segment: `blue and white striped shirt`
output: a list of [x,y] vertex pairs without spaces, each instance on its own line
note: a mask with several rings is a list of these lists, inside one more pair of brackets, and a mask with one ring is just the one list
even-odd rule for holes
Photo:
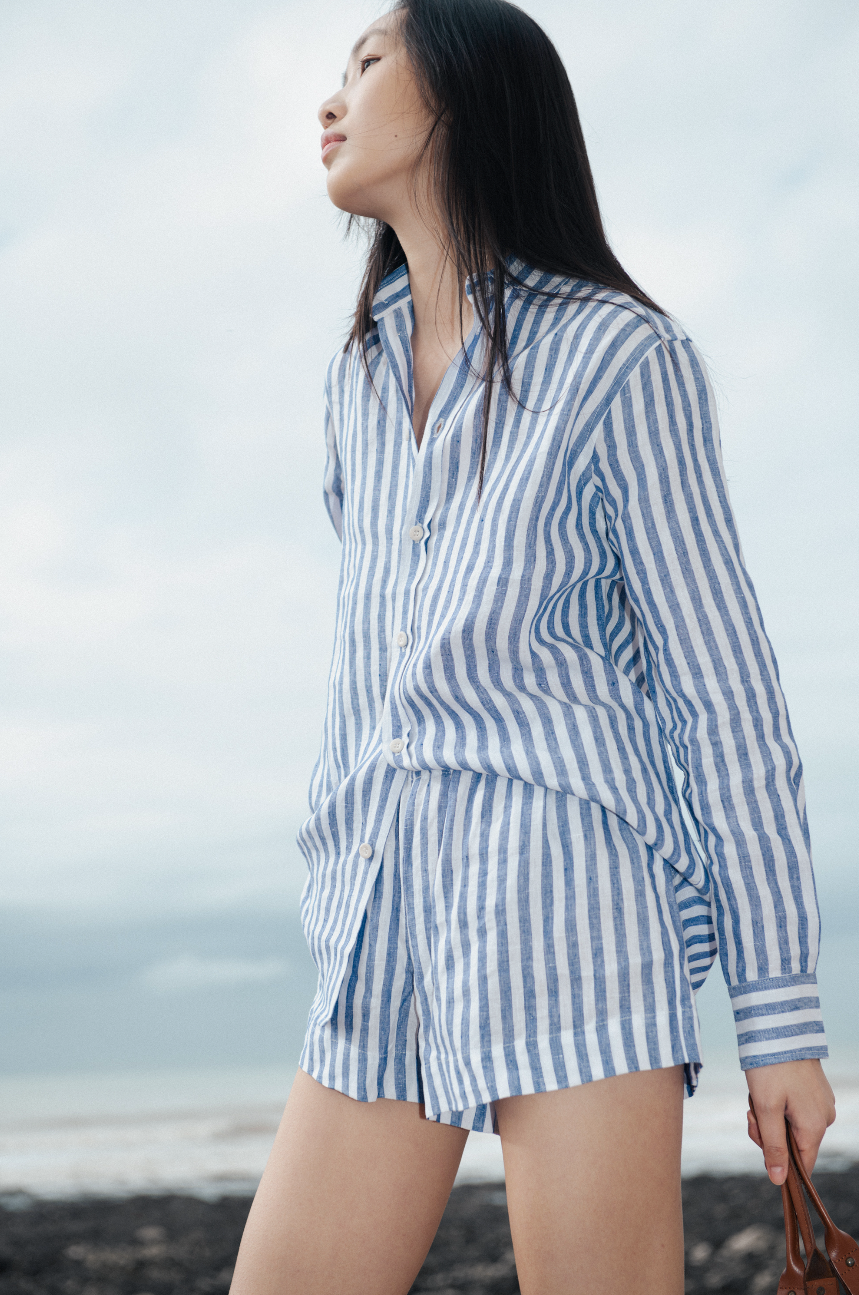
[[819,930],[801,771],[771,648],[743,559],[726,490],[712,389],[698,351],[673,322],[619,293],[511,264],[522,285],[509,287],[506,302],[514,399],[494,384],[483,494],[477,495],[484,386],[477,380],[484,339],[476,323],[434,397],[420,449],[412,432],[411,299],[406,267],[388,276],[376,296],[369,350],[370,384],[357,353],[337,354],[327,374],[325,501],[343,545],[335,644],[321,754],[311,782],[311,813],[298,838],[311,870],[302,900],[305,929],[320,972],[319,1019],[332,1012],[405,782],[417,770],[459,770],[501,776],[591,801],[622,820],[707,899],[733,1004],[743,1068],[826,1054],[815,976]]

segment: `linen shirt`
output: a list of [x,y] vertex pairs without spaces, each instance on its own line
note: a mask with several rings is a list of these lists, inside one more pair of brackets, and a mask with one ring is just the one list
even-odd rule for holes
[[484,385],[478,378],[485,339],[475,323],[432,402],[420,448],[412,429],[411,295],[405,266],[387,277],[375,297],[367,374],[355,350],[334,356],[326,381],[326,505],[343,544],[335,640],[322,745],[299,842],[310,866],[301,912],[321,983],[313,1012],[320,1021],[332,1013],[404,786],[415,770],[459,770],[500,776],[594,802],[625,822],[706,900],[726,981],[733,1003],[742,1066],[827,1055],[815,978],[819,931],[801,769],[771,648],[744,562],[727,493],[712,388],[699,352],[674,322],[615,291],[537,271],[512,259],[506,307],[514,399],[499,381],[492,388],[484,486],[477,496]]

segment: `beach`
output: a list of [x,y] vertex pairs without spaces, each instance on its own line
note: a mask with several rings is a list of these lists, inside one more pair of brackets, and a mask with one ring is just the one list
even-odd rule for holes
[[[229,1196],[207,1201],[192,1196],[170,1195],[72,1201],[21,1201],[0,1210],[0,1295],[217,1295],[228,1290],[237,1248],[250,1203],[248,1196]],[[687,1295],[722,1292],[726,1295],[774,1295],[785,1260],[780,1194],[763,1176],[701,1176],[683,1179]],[[514,1295],[519,1291],[511,1245],[504,1184],[465,1184],[455,1188],[435,1241],[412,1291],[437,1295]],[[815,1175],[818,1188],[840,1225],[855,1235],[859,1230],[859,1169]],[[597,1266],[612,1264],[608,1250]]]
[[[188,1295],[227,1292],[244,1222],[276,1129],[294,1071],[280,1066],[0,1077],[0,1295]],[[785,1260],[780,1195],[763,1174],[761,1154],[745,1135],[746,1083],[735,1062],[706,1066],[697,1095],[684,1104],[683,1182],[688,1292],[774,1293]],[[419,1292],[507,1295],[518,1290],[508,1223],[500,1139],[489,1134],[471,1134],[439,1233],[413,1290]],[[853,1062],[835,1074],[839,1117],[824,1142],[815,1181],[840,1226],[859,1235],[859,1071]]]

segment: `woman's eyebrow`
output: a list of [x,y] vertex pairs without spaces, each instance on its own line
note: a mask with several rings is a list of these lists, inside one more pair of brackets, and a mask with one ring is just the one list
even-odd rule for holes
[[[357,40],[350,53],[350,60],[355,59],[365,44],[374,36],[388,36],[387,28],[383,26],[376,26],[370,28]],[[347,79],[347,72],[342,73],[342,82],[344,86]]]
[[350,58],[355,58],[370,38],[376,35],[388,35],[387,30],[384,26],[378,25],[368,29],[356,42],[351,51]]

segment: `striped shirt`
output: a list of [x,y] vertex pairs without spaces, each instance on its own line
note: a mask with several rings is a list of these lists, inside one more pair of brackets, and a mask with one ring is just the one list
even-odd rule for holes
[[514,400],[500,382],[493,386],[483,493],[477,498],[484,385],[477,379],[485,340],[476,322],[432,402],[420,448],[412,431],[411,295],[405,266],[386,278],[375,298],[368,356],[372,384],[354,351],[335,356],[326,385],[326,504],[342,543],[336,634],[322,747],[310,788],[311,815],[298,836],[310,869],[302,900],[303,921],[321,980],[311,1019],[327,1020],[334,1008],[405,786],[415,772],[446,770],[492,775],[590,801],[616,817],[689,883],[691,921],[703,927],[696,984],[702,980],[717,947],[733,1003],[742,1067],[827,1055],[815,978],[819,928],[800,765],[770,645],[743,558],[726,490],[712,389],[698,351],[675,323],[615,291],[549,275],[511,260],[517,279],[505,297]]

